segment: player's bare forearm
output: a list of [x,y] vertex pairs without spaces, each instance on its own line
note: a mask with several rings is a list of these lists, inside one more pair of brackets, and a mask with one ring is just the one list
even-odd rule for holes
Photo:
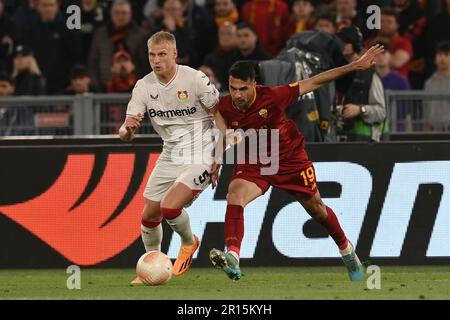
[[[226,144],[226,139],[227,125],[225,120],[221,114],[218,109],[218,108],[217,104],[212,110],[214,117],[216,127],[218,128],[221,134],[220,135],[219,140],[216,145],[216,149],[216,150],[220,150],[217,147],[220,144],[222,144],[222,148],[221,150],[225,150]],[[216,157],[219,156],[216,153]]]
[[353,63],[349,63],[349,64],[323,72],[311,78],[299,81],[299,90],[302,95],[315,90],[326,84],[339,78],[349,73],[357,70],[355,65]]
[[379,45],[375,45],[369,49],[366,53],[357,60],[350,63],[341,67],[335,68],[319,74],[311,78],[299,81],[299,85],[300,95],[302,95],[315,90],[326,84],[339,78],[349,73],[359,70],[363,70],[371,68],[375,64],[374,60],[376,56],[384,51],[384,47]]
[[225,120],[221,114],[218,109],[218,108],[217,104],[212,110],[212,112],[214,116],[215,123],[217,127],[220,131],[225,138],[227,127],[227,125]]

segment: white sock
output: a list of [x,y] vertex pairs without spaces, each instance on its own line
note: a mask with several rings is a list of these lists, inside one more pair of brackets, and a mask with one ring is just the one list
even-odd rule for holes
[[188,213],[183,209],[180,215],[174,219],[168,220],[167,218],[166,220],[169,225],[172,229],[174,231],[180,235],[182,242],[183,245],[190,245],[194,244],[194,237],[192,232]]
[[341,255],[344,256],[350,254],[352,252],[353,248],[349,240],[348,243],[347,247],[343,250],[339,250]]
[[161,223],[157,226],[153,228],[149,228],[143,225],[141,225],[141,237],[145,247],[146,252],[153,251],[153,250],[160,251],[161,251],[161,245],[163,234],[162,226]]

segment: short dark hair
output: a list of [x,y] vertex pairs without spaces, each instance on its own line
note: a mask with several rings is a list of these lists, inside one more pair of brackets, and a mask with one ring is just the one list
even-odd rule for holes
[[447,54],[450,53],[450,41],[441,41],[443,42],[439,42],[436,49],[436,53],[443,53]]
[[237,30],[239,30],[247,28],[251,30],[255,35],[257,35],[257,31],[256,30],[252,24],[246,21],[240,21],[236,26]]
[[331,12],[327,12],[317,16],[316,19],[316,25],[318,20],[326,20],[333,24],[336,28],[337,25],[336,20],[336,14],[335,14]]
[[5,81],[12,85],[13,85],[13,81],[11,76],[8,74],[4,72],[0,72],[0,81]]
[[83,65],[77,65],[73,66],[70,72],[70,76],[69,77],[71,80],[74,79],[78,78],[89,77],[89,75],[87,67]]
[[256,76],[254,62],[241,60],[243,61],[238,61],[236,62],[230,67],[229,71],[229,75],[240,80],[245,81],[255,81]]

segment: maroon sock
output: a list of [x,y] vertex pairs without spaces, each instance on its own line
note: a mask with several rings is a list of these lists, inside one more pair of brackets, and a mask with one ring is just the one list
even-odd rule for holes
[[232,205],[228,204],[225,217],[225,241],[228,251],[235,251],[239,256],[240,252],[241,243],[244,235],[244,228],[243,207],[239,205]]
[[170,208],[166,208],[162,207],[160,210],[162,215],[165,219],[170,220],[177,218],[182,212],[182,209],[176,208],[174,209]]
[[141,222],[141,224],[148,228],[154,228],[160,224],[161,223],[161,219],[160,221],[149,221],[142,219]]
[[327,230],[329,234],[333,239],[341,251],[347,248],[348,244],[348,240],[344,232],[341,227],[339,222],[335,214],[332,209],[327,206],[326,208],[328,216],[326,220],[321,223]]

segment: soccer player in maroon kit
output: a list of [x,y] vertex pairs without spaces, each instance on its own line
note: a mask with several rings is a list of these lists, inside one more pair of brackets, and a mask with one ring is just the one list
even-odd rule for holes
[[[346,237],[333,210],[324,204],[318,192],[314,168],[305,150],[304,137],[298,130],[294,122],[286,118],[285,109],[298,100],[299,96],[315,90],[325,84],[351,72],[371,68],[374,64],[375,57],[383,51],[383,46],[376,45],[372,47],[359,59],[344,66],[327,71],[310,78],[287,85],[272,87],[256,85],[254,67],[250,62],[238,61],[229,70],[229,90],[230,94],[221,98],[215,116],[216,124],[224,136],[227,129],[257,130],[261,129],[278,130],[279,140],[278,158],[279,156],[278,172],[271,175],[262,174],[261,169],[268,166],[259,162],[255,164],[248,163],[249,155],[246,147],[246,162],[235,166],[228,189],[225,222],[225,240],[227,252],[216,249],[210,250],[210,258],[214,266],[222,269],[233,281],[242,278],[239,266],[239,257],[241,244],[244,234],[244,207],[249,203],[266,192],[271,185],[287,191],[301,204],[312,218],[324,226],[338,247],[351,280],[358,281],[363,279],[363,267],[352,245]],[[213,189],[217,182],[219,165],[215,165],[211,174]],[[267,147],[270,151],[270,139]]]

